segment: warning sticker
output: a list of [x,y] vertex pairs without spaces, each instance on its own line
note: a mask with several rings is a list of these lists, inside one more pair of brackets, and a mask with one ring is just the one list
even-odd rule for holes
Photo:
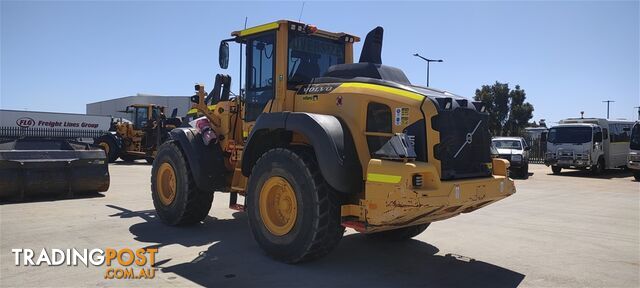
[[409,108],[403,107],[401,108],[395,108],[395,113],[394,122],[396,126],[405,125],[407,125],[409,120]]

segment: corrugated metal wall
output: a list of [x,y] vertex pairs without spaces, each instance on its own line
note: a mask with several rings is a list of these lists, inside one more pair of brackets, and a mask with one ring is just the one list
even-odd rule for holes
[[188,96],[156,96],[138,95],[136,96],[130,96],[103,101],[86,104],[86,113],[88,114],[112,116],[113,117],[121,117],[129,119],[129,115],[120,111],[124,111],[127,106],[134,104],[155,104],[167,107],[165,111],[168,118],[174,108],[178,109],[177,117],[184,117],[190,108],[191,104]]

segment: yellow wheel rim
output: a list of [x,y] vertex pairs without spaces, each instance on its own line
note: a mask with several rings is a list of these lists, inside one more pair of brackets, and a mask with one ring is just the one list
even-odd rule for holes
[[260,216],[265,226],[273,235],[280,236],[287,234],[292,230],[297,218],[297,202],[295,193],[288,181],[281,177],[275,176],[270,178],[265,182],[260,191],[259,202]]
[[159,199],[163,205],[168,206],[173,202],[176,196],[176,178],[175,173],[173,167],[169,163],[165,162],[159,167],[156,181],[157,193]]
[[106,155],[108,156],[109,154],[110,149],[109,145],[105,142],[100,142],[98,145],[104,150]]

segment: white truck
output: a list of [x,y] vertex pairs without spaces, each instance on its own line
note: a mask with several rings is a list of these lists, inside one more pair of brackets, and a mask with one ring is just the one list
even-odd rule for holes
[[634,122],[625,120],[610,120],[598,118],[570,118],[560,121],[558,126],[550,127],[547,138],[547,151],[545,157],[545,165],[550,166],[554,174],[559,174],[563,168],[576,169],[588,169],[594,174],[600,174],[606,169],[626,167],[632,126]]
[[640,122],[636,122],[632,129],[631,133],[629,149],[630,149],[628,156],[627,163],[628,168],[633,171],[634,178],[638,181],[640,181]]

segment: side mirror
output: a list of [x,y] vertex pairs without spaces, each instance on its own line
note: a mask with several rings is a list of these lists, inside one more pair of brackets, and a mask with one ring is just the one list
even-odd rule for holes
[[219,52],[219,64],[222,69],[226,69],[228,68],[229,56],[229,46],[227,42],[222,41],[221,43],[220,41]]
[[525,152],[526,151],[529,151],[531,149],[530,146],[528,146],[524,147]]
[[602,136],[602,132],[596,132],[593,137],[595,143],[596,142],[601,142],[603,141]]

